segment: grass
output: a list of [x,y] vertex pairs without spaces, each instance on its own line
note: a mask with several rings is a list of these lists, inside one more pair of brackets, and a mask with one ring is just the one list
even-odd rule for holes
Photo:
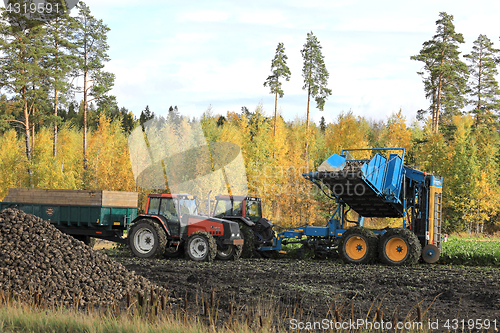
[[[103,310],[67,308],[44,304],[37,302],[37,298],[23,296],[17,297],[0,292],[0,331],[12,333],[18,332],[29,333],[132,333],[168,333],[184,332],[191,333],[206,332],[237,333],[258,332],[277,332],[290,331],[293,317],[297,319],[296,323],[318,323],[318,319],[302,316],[302,302],[298,301],[293,309],[283,310],[274,302],[261,301],[252,310],[246,307],[236,308],[230,307],[229,313],[222,312],[218,307],[218,303],[213,300],[201,301],[201,309],[191,308],[186,308],[182,305],[167,307],[160,312],[156,311],[157,303],[145,301],[143,308],[138,307],[136,300],[126,308],[108,308]],[[351,305],[345,303],[341,304],[334,302],[324,317],[330,321],[339,324],[358,319],[350,317]],[[364,320],[373,324],[392,319],[388,316],[384,317],[381,307],[383,299],[376,298],[373,302]],[[426,308],[422,308],[420,303],[416,304],[404,318],[401,323],[426,322],[426,314],[434,301]],[[349,328],[338,330],[321,330],[325,332],[353,332]],[[373,332],[378,330],[360,328],[357,332]],[[404,330],[404,332],[417,332],[416,330]],[[418,332],[425,332],[430,331],[424,328]],[[397,317],[392,316],[394,323]]]
[[115,332],[119,333],[166,332],[203,332],[205,331],[200,324],[196,322],[190,323],[184,323],[171,317],[166,317],[159,319],[154,322],[149,322],[139,317],[131,317],[124,315],[115,316],[111,315],[103,316],[96,312],[85,313],[61,308],[54,310],[45,310],[24,305],[16,302],[0,308],[0,330],[3,332],[16,332],[65,333],[70,332],[107,333]]

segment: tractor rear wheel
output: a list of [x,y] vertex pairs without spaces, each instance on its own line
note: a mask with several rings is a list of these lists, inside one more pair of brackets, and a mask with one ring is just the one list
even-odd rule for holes
[[130,229],[128,238],[130,250],[138,257],[145,258],[161,258],[164,253],[167,240],[165,231],[156,222],[146,219],[142,219],[135,223]]
[[339,252],[342,259],[345,263],[360,264],[372,263],[377,257],[377,246],[378,240],[376,235],[369,229],[362,227],[353,227],[344,232],[341,238],[339,246]]
[[239,223],[240,228],[241,236],[244,240],[244,243],[242,249],[241,257],[244,258],[260,257],[255,249],[255,236],[253,231],[250,227],[243,223]]
[[242,245],[223,245],[222,249],[217,249],[216,259],[223,260],[238,260],[241,255],[243,247]]
[[408,229],[400,228],[395,228],[387,231],[381,238],[379,244],[379,258],[381,262],[392,266],[407,265],[412,265],[417,263],[420,257],[422,251],[420,242],[414,233]]
[[188,239],[185,246],[186,257],[194,261],[213,261],[217,253],[217,246],[215,240],[212,235],[207,232],[203,231],[197,231],[192,233]]

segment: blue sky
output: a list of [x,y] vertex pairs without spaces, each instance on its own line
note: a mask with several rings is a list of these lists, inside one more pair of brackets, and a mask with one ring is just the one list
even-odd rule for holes
[[352,110],[353,114],[381,121],[401,109],[409,122],[414,117],[417,110],[428,106],[420,77],[415,73],[422,68],[421,63],[410,60],[410,56],[418,54],[424,42],[432,38],[436,30],[435,22],[442,10],[454,16],[456,30],[464,35],[466,43],[460,48],[463,54],[470,53],[473,41],[481,34],[486,34],[498,48],[500,32],[498,21],[500,2],[486,0],[474,5],[469,1],[368,1],[364,0],[328,1],[218,1],[170,1],[88,0],[88,4],[94,16],[101,19],[110,27],[109,40],[111,60],[105,68],[117,75],[113,92],[120,106],[126,107],[138,116],[147,104],[155,114],[165,114],[170,105],[177,105],[182,115],[199,116],[211,105],[214,114],[224,114],[228,111],[239,111],[243,105],[252,110],[261,102],[267,115],[274,113],[274,97],[263,84],[268,75],[277,44],[283,41],[292,75],[290,81],[283,84],[285,96],[277,102],[280,112],[286,120],[305,118],[307,95],[303,89],[301,50],[308,32],[313,31],[321,43],[326,66],[330,74],[329,87],[333,93],[328,99],[323,112],[317,110],[313,100],[311,106],[311,118],[317,122],[323,115],[327,121],[334,121],[341,112]]

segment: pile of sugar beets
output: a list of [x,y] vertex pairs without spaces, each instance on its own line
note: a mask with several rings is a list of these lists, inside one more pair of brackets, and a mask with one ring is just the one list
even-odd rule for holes
[[77,305],[84,307],[91,305],[100,306],[107,306],[120,303],[126,299],[128,293],[132,296],[138,292],[145,293],[153,288],[157,292],[163,294],[166,290],[154,286],[146,279],[129,271],[120,264],[110,259],[104,254],[97,252],[82,242],[61,232],[48,222],[19,210],[9,208],[0,212],[0,290],[12,295],[31,297],[37,295],[38,299],[50,304],[54,303],[65,306]]

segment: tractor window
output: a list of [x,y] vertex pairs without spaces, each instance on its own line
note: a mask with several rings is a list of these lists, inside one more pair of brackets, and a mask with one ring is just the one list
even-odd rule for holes
[[214,217],[220,218],[231,215],[231,202],[228,200],[218,200],[216,204],[216,206],[214,210]]
[[242,208],[242,201],[233,201],[233,211],[232,215],[235,216],[241,216],[243,215]]
[[246,215],[250,220],[257,223],[262,216],[260,203],[255,201],[247,201],[246,206]]
[[147,212],[148,214],[157,215],[159,211],[160,203],[160,198],[150,198],[148,212]]
[[194,215],[198,215],[196,201],[192,199],[183,199],[179,200],[181,215],[187,214]]
[[160,209],[160,214],[166,216],[169,221],[178,222],[179,220],[176,208],[175,207],[173,198],[163,198],[161,202]]

